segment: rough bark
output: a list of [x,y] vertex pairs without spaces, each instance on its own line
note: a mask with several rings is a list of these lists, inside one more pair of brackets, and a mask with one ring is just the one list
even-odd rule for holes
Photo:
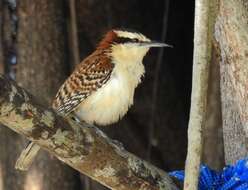
[[233,163],[238,159],[248,154],[248,145],[247,141],[248,133],[248,95],[247,91],[248,77],[248,69],[247,65],[248,59],[248,35],[247,37],[248,29],[248,6],[247,1],[241,0],[220,0],[220,3],[218,13],[218,18],[215,27],[215,37],[219,44],[221,59],[221,93],[222,100],[224,140],[225,148],[225,159],[227,163]]
[[[39,1],[31,3],[28,1],[18,1],[17,10],[18,26],[17,35],[18,63],[15,67],[16,71],[16,79],[22,86],[29,87],[29,90],[40,98],[44,104],[48,105],[55,94],[59,86],[66,77],[66,53],[65,44],[66,34],[64,30],[66,26],[63,21],[64,17],[63,2],[59,1]],[[43,153],[39,156],[38,160],[28,173],[23,173],[14,169],[15,163],[22,149],[26,146],[27,142],[25,139],[6,128],[2,128],[0,141],[2,142],[1,158],[3,171],[3,179],[4,189],[10,190],[19,189],[61,189],[65,190],[78,188],[79,180],[77,177],[78,173],[70,168],[62,164],[54,157]],[[12,27],[11,22],[6,20],[14,16],[5,14],[4,33],[4,40],[5,50],[7,51],[11,44],[5,42],[9,42],[11,38],[10,31]],[[8,52],[4,54],[5,58],[5,63],[8,58]],[[4,10],[8,13],[8,7]]]
[[170,180],[166,173],[144,161],[129,153],[118,143],[111,140],[105,134],[95,127],[84,124],[77,123],[72,120],[65,120],[57,115],[51,110],[45,109],[38,105],[28,93],[23,89],[17,86],[13,81],[9,81],[1,76],[0,79],[0,122],[18,133],[23,135],[36,143],[54,155],[59,159],[72,167],[98,181],[111,189],[131,189],[135,190],[146,189],[177,189]]
[[228,64],[221,62],[221,66],[220,64],[221,70],[220,69],[221,77],[221,89],[222,107],[223,129],[224,148],[225,156],[225,160],[226,164],[233,164],[239,159],[243,158],[247,155],[248,151],[247,147],[247,143],[244,131],[243,130],[243,124],[242,124],[237,104],[233,97],[235,97],[234,90],[230,77],[228,74]]

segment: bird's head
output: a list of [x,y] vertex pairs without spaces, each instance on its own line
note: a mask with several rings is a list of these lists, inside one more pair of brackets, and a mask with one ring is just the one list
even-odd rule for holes
[[98,49],[105,49],[110,51],[108,51],[110,55],[110,56],[118,62],[118,61],[133,62],[142,62],[143,58],[151,47],[167,47],[171,46],[166,44],[154,41],[151,40],[142,34],[138,32],[129,30],[115,29],[110,31],[109,31],[98,45]]

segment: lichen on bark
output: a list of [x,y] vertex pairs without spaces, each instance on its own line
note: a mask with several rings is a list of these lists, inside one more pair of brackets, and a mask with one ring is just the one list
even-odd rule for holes
[[37,104],[31,96],[12,81],[9,81],[1,76],[0,79],[0,122],[18,133],[23,135],[54,155],[60,160],[66,163],[77,170],[94,179],[106,186],[112,189],[116,189],[125,190],[129,189],[138,190],[146,190],[150,189],[159,190],[176,190],[177,188],[172,182],[166,173],[139,158],[125,150],[121,144],[109,138],[97,128],[93,126],[71,120],[69,118],[65,119],[57,115],[53,110],[45,109],[41,106]]

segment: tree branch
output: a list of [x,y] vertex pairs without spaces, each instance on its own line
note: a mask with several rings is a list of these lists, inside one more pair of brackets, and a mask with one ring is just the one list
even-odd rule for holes
[[19,87],[12,81],[8,80],[0,75],[0,122],[18,133],[23,135],[54,155],[60,160],[111,189],[126,190],[130,189],[135,190],[141,189],[148,190],[159,190],[157,189],[173,190],[177,189],[166,173],[161,170],[138,158],[124,149],[121,145],[110,139],[101,131],[97,127],[77,123],[71,120],[66,120],[59,116],[53,110],[45,109],[37,104],[31,96],[23,89]]
[[195,4],[194,45],[193,68],[192,90],[191,99],[191,104],[190,117],[188,131],[188,150],[185,169],[186,174],[184,184],[184,190],[198,190],[198,184],[199,168],[201,160],[202,148],[202,132],[204,128],[205,123],[207,99],[208,80],[209,72],[209,64],[211,56],[211,50],[213,30],[214,16],[215,10],[210,10],[216,8],[214,1],[210,0],[196,0]]

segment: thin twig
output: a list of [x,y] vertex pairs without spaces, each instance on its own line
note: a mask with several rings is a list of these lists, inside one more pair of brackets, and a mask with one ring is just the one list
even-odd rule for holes
[[75,0],[69,0],[70,14],[70,26],[71,40],[71,44],[73,60],[74,61],[73,66],[74,66],[80,63],[79,47],[78,40],[78,33],[77,22],[76,9],[75,4]]
[[[159,50],[154,73],[154,77],[152,94],[151,111],[151,117],[149,125],[149,131],[148,136],[149,134],[149,140],[147,154],[147,159],[150,160],[151,158],[151,150],[155,143],[154,142],[154,130],[156,125],[155,124],[155,119],[157,108],[157,95],[159,82],[159,78],[160,74],[161,66],[163,59],[164,52],[164,48],[160,48]],[[161,35],[161,39],[163,43],[164,42],[166,38],[167,28],[169,9],[169,0],[165,0],[164,4],[165,6],[164,8],[163,23]]]
[[188,131],[188,152],[186,162],[185,170],[186,174],[184,184],[184,190],[198,190],[198,184],[199,168],[201,160],[202,146],[202,133],[205,123],[206,110],[207,98],[208,80],[209,70],[209,65],[211,54],[211,49],[213,30],[213,26],[211,18],[210,6],[211,0],[196,0],[195,5],[195,16],[194,39],[194,45],[193,68],[192,89],[191,100],[191,104],[190,117]]

